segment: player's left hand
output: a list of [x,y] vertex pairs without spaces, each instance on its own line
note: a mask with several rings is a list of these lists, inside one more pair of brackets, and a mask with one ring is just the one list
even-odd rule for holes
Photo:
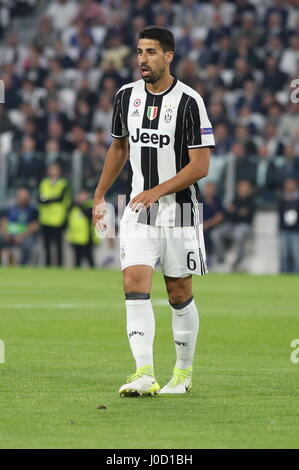
[[137,195],[130,201],[129,206],[133,211],[138,212],[144,208],[148,208],[153,204],[158,201],[158,200],[161,196],[160,188],[157,186],[149,190],[146,190],[142,192]]

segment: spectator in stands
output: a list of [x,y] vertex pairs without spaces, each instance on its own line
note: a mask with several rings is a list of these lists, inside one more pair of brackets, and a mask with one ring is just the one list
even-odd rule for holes
[[258,149],[258,156],[256,176],[256,182],[255,186],[257,187],[258,199],[259,203],[271,203],[275,202],[276,192],[279,188],[279,182],[278,169],[275,163],[268,150],[266,143],[261,143]]
[[226,156],[230,151],[233,141],[228,125],[224,123],[219,123],[215,125],[214,124],[215,146],[213,153],[213,154],[219,156]]
[[58,98],[50,98],[46,101],[46,105],[45,114],[42,121],[42,125],[45,129],[46,128],[48,127],[50,122],[56,121],[60,122],[64,131],[66,132],[69,130],[70,126],[70,121],[68,117],[65,112],[60,109],[61,106],[59,102]]
[[46,15],[50,17],[52,21],[54,29],[58,32],[62,32],[64,30],[70,25],[77,15],[79,6],[76,1],[70,0],[55,0],[51,2],[46,11]]
[[107,14],[104,5],[100,4],[93,0],[82,0],[79,10],[75,19],[79,19],[83,20],[86,26],[105,25],[107,22]]
[[93,115],[92,128],[95,129],[100,128],[105,129],[107,133],[110,131],[110,127],[112,127],[108,124],[111,123],[112,117],[112,111],[111,102],[110,98],[103,94],[102,94],[98,100],[98,104],[95,110]]
[[48,62],[48,75],[54,83],[55,87],[59,88],[63,88],[68,86],[69,85],[65,71],[61,62],[58,58],[54,57],[56,58],[51,58]]
[[227,117],[225,108],[224,104],[220,102],[216,102],[212,101],[208,108],[209,115],[212,123],[215,126],[219,124],[223,124],[227,127],[228,118]]
[[239,98],[236,103],[236,107],[237,111],[245,105],[249,107],[251,113],[257,113],[261,112],[261,96],[257,90],[257,83],[253,80],[249,79],[244,82],[243,90]]
[[[38,120],[33,116],[26,119],[21,123],[21,127],[14,134],[14,148],[19,148],[22,144],[22,140],[26,137],[31,138],[35,143],[35,148],[37,152],[41,152],[44,150],[45,128],[42,124],[42,119]],[[30,105],[26,105],[30,108],[28,109],[34,109]],[[25,115],[25,110],[24,113]]]
[[20,86],[20,82],[13,74],[9,73],[5,73],[0,77],[3,81],[5,89],[5,106],[6,110],[17,109],[20,104],[22,100],[22,97],[20,92],[18,88]]
[[294,146],[292,142],[285,144],[283,148],[283,157],[277,160],[279,166],[279,171],[281,182],[287,178],[295,178],[299,183],[299,160],[296,156]]
[[172,1],[170,0],[162,0],[157,4],[155,6],[155,10],[157,14],[162,15],[166,17],[166,21],[168,25],[169,25],[173,24],[174,14]]
[[270,55],[276,58],[279,63],[282,55],[284,51],[284,45],[282,39],[277,35],[275,35],[270,37],[265,41],[267,42],[263,41],[264,47],[264,52],[266,56]]
[[21,87],[19,91],[22,102],[28,103],[29,105],[35,109],[38,109],[39,103],[39,92],[36,83],[32,82],[28,79],[26,77],[22,83]]
[[[224,82],[220,74],[220,66],[219,64],[211,63],[213,64],[208,64],[206,68],[201,75],[206,82],[206,87],[207,91],[211,94],[213,94],[218,87],[220,87],[224,86]],[[195,77],[195,84],[197,80],[197,77]],[[224,121],[225,117],[223,117]]]
[[[104,90],[107,85],[107,79],[108,81],[108,87],[109,85],[109,78],[112,82],[111,81],[111,86],[113,82],[114,87],[119,88],[123,83],[122,77],[121,75],[121,71],[117,70],[114,63],[111,61],[112,62],[107,62],[99,83],[99,90],[100,95],[102,95]],[[125,64],[128,57],[124,59],[124,64]],[[113,88],[113,93],[115,90],[115,88]]]
[[118,36],[111,36],[108,40],[105,48],[102,55],[102,59],[101,63],[100,68],[104,70],[111,61],[114,65],[115,69],[118,71],[123,68],[124,61],[126,57],[131,53],[129,47],[122,43],[122,38]]
[[212,23],[212,19],[217,12],[223,19],[224,25],[231,25],[233,20],[235,10],[235,6],[231,3],[227,2],[224,0],[213,0],[210,2],[204,3],[203,8],[203,17],[204,23],[202,24],[211,25]]
[[92,112],[91,108],[89,104],[86,100],[82,99],[79,99],[76,104],[75,109],[75,115],[74,124],[78,125],[78,126],[88,133],[91,128],[92,116]]
[[299,128],[299,103],[289,103],[286,112],[281,118],[278,129],[278,133],[279,137],[283,140],[294,139]]
[[239,125],[246,126],[248,126],[250,132],[253,136],[257,134],[258,130],[258,126],[260,125],[260,120],[259,118],[257,123],[256,120],[256,114],[251,112],[251,110],[249,106],[245,104],[240,109],[238,113],[238,121]]
[[205,183],[204,189],[203,210],[203,225],[205,244],[207,259],[209,265],[211,261],[211,256],[214,252],[211,235],[214,229],[222,223],[224,219],[224,210],[220,199],[217,195],[217,187],[215,183],[211,181]]
[[136,44],[137,44],[139,31],[143,30],[146,26],[148,23],[146,22],[146,18],[141,14],[142,15],[135,16],[131,19],[130,24],[130,28],[125,28],[127,29],[123,36],[125,44],[126,44],[130,47],[132,52]]
[[107,139],[107,134],[104,128],[97,128],[95,132],[95,142],[96,144],[105,146],[107,149],[107,151],[109,146],[110,140],[110,135]]
[[68,213],[67,223],[66,238],[70,243],[73,249],[74,255],[74,266],[79,267],[81,266],[85,258],[91,268],[95,266],[93,251],[93,245],[99,242],[99,240],[96,236],[94,227],[92,223],[92,200],[90,199],[88,191],[82,189],[76,196],[73,204]]
[[75,150],[80,144],[86,140],[86,133],[83,128],[76,124],[74,124],[71,128],[70,132],[67,136],[67,146],[66,151],[70,151],[71,152]]
[[178,78],[188,85],[192,87],[193,87],[196,82],[197,82],[199,74],[199,66],[187,57],[188,58],[185,57],[179,62],[176,68],[176,74]]
[[2,250],[2,261],[7,262],[4,264],[10,264],[9,261],[14,263],[11,249],[15,248],[19,249],[21,253],[20,264],[25,266],[29,263],[33,247],[36,241],[36,236],[39,229],[38,220],[38,212],[35,206],[30,201],[30,194],[27,188],[21,188],[17,190],[16,197],[14,204],[6,210],[0,222],[0,254]]
[[[190,37],[191,41],[191,47],[189,47],[188,53],[188,57],[195,62],[199,64],[199,65],[202,69],[206,68],[210,60],[210,53],[207,47],[206,47],[203,39],[197,37],[193,38]],[[178,55],[176,62],[177,63],[179,59]],[[187,48],[187,43],[186,46]],[[196,90],[196,85],[195,88]]]
[[[234,61],[236,57],[236,54],[233,48],[231,39],[229,35],[223,34],[219,39],[213,46],[211,50],[211,54],[210,61],[214,66],[221,66],[226,69],[230,69],[233,68]],[[223,85],[223,82],[218,74],[218,80],[221,80]]]
[[118,84],[118,79],[117,81],[115,77],[107,76],[101,80],[100,87],[99,91],[101,95],[105,95],[113,102],[116,92],[117,94]]
[[65,133],[62,122],[58,120],[52,120],[48,122],[47,130],[47,134],[50,139],[53,139],[59,142],[59,145],[62,151],[68,152],[72,150],[73,149],[73,145],[70,141],[70,140],[66,138]]
[[250,130],[249,126],[242,124],[235,126],[235,139],[239,142],[243,144],[245,149],[246,154],[251,155],[255,155],[257,150],[257,147],[254,138],[250,132]]
[[45,159],[44,163],[47,168],[54,163],[60,166],[62,172],[62,176],[67,178],[70,177],[70,168],[69,153],[61,151],[60,145],[58,141],[54,139],[50,139],[46,142],[45,149]]
[[232,265],[232,269],[236,269],[242,261],[244,257],[244,250],[245,242],[251,233],[251,229],[255,208],[253,193],[253,189],[250,181],[245,180],[243,181],[239,181],[237,187],[237,194],[233,202],[226,210],[224,222],[212,231],[211,236],[216,256],[217,262],[222,263],[225,259],[225,255],[226,249],[225,244],[225,240],[229,239],[233,241],[233,245],[235,250],[235,256]]
[[287,74],[278,69],[278,60],[273,56],[271,55],[266,58],[265,65],[265,70],[262,83],[262,88],[269,90],[274,93],[278,92],[283,88],[286,83],[288,78]]
[[94,41],[92,35],[87,31],[85,31],[79,35],[78,38],[79,54],[78,59],[80,60],[84,58],[89,60],[89,64],[90,63],[92,68],[94,67],[97,61],[98,55],[97,47],[95,46]]
[[241,58],[242,58],[252,67],[256,68],[260,68],[261,62],[258,55],[253,47],[251,38],[250,38],[246,36],[244,37],[240,37],[238,42],[235,46],[235,53],[236,59]]
[[79,87],[77,91],[77,101],[82,100],[86,101],[88,103],[90,107],[94,106],[98,96],[95,92],[91,90],[91,86],[88,79],[84,76],[83,77],[80,82]]
[[234,69],[233,78],[231,83],[230,88],[235,91],[238,90],[242,90],[246,81],[249,80],[254,80],[254,78],[250,68],[245,59],[241,57],[238,57],[234,62]]
[[267,18],[266,19],[266,24],[265,31],[263,40],[265,41],[269,40],[269,38],[276,36],[277,36],[281,39],[284,44],[287,38],[286,31],[286,30],[284,26],[282,17],[280,13],[276,12],[271,12]]
[[56,84],[54,80],[48,76],[47,77],[43,83],[43,94],[40,98],[40,102],[42,102],[46,103],[48,99],[52,98],[57,99],[58,95],[58,89]]
[[91,156],[95,170],[96,174],[100,174],[103,168],[104,163],[107,152],[107,147],[104,145],[100,143],[96,143],[92,148],[91,152]]
[[[265,109],[265,113],[267,117],[268,121],[275,125],[276,127],[279,126],[282,116],[282,112],[283,108],[282,107],[279,103],[274,101],[274,102],[269,105],[267,109]],[[276,133],[278,139],[279,136],[278,131]]]
[[52,19],[50,16],[44,15],[40,17],[37,29],[37,32],[34,38],[34,42],[35,46],[41,50],[42,50],[47,47],[52,47],[57,37],[57,33],[54,29],[53,26]]
[[17,71],[20,71],[28,52],[28,49],[26,45],[20,43],[16,34],[14,33],[9,33],[6,37],[3,45],[0,49],[0,66],[14,65]]
[[0,135],[14,130],[14,127],[9,116],[9,115],[6,110],[4,105],[2,104],[0,104]]
[[175,47],[176,54],[178,55],[176,62],[176,63],[181,59],[189,54],[191,49],[192,49],[192,41],[190,28],[186,27],[182,29],[182,33],[180,38],[178,40]]
[[280,66],[280,70],[285,73],[291,75],[295,75],[297,71],[299,56],[299,36],[297,35],[293,35],[289,40],[289,48],[284,51],[281,58]]
[[9,6],[7,2],[1,2],[0,7],[0,41],[3,37],[5,32],[8,28],[10,24],[11,17],[10,16],[10,11]]
[[275,123],[276,122],[268,121],[264,127],[263,140],[267,146],[268,153],[272,156],[275,157],[278,155],[282,154],[283,150],[283,146],[281,142],[278,137],[278,133],[277,126]]
[[9,3],[13,4],[11,6],[11,15],[14,17],[23,17],[32,14],[33,9],[35,6],[37,0],[13,0],[15,1]]
[[74,192],[76,193],[84,187],[90,189],[88,190],[93,190],[96,184],[97,175],[95,169],[94,162],[91,155],[91,148],[90,143],[86,140],[81,141],[76,148],[72,153],[71,157],[72,179],[72,187]]
[[224,25],[223,18],[217,11],[213,16],[212,20],[212,24],[210,28],[206,37],[206,45],[209,47],[213,46],[216,43],[224,36],[228,37],[229,35],[229,29],[228,27]]
[[24,78],[32,85],[36,87],[41,87],[46,76],[46,63],[45,58],[41,56],[40,50],[36,47],[31,47],[29,54],[23,64]]
[[[238,21],[241,25],[233,30],[233,39],[236,44],[241,37],[245,37],[250,38],[253,47],[257,47],[260,43],[262,38],[263,33],[263,29],[258,23],[254,10],[254,6],[247,2],[247,6],[241,7],[239,9],[239,13],[237,18],[236,16],[236,24]],[[254,35],[252,35],[252,31],[254,31]]]
[[36,144],[33,138],[26,135],[22,140],[22,145],[21,152],[18,159],[16,179],[14,183],[16,187],[17,186],[23,186],[27,187],[32,190],[36,189],[41,180],[43,176],[44,170],[44,163],[42,159],[42,155],[36,151]]
[[67,180],[61,177],[61,167],[57,164],[51,164],[47,170],[47,177],[42,180],[39,187],[39,193],[38,197],[39,207],[39,221],[42,231],[46,256],[46,266],[55,265],[52,250],[52,244],[56,251],[56,264],[61,267],[63,263],[62,240],[62,235],[64,230],[67,217],[67,212],[71,201],[70,188]]
[[151,4],[150,0],[137,0],[133,2],[131,2],[131,6],[129,16],[129,18],[133,18],[142,16],[146,19],[146,24],[150,25],[153,24],[153,8]]
[[59,61],[61,65],[64,69],[73,69],[75,65],[75,61],[73,56],[72,55],[71,51],[67,50],[62,40],[61,39],[57,39],[53,44],[54,44],[54,50],[49,51],[47,55],[54,54]]
[[198,26],[200,26],[204,23],[203,12],[202,6],[198,4],[195,0],[184,0],[178,3],[176,10],[174,10],[173,25],[177,27],[183,28],[194,29]]
[[268,20],[269,17],[274,13],[279,15],[281,19],[281,24],[285,27],[287,23],[288,15],[289,11],[288,10],[285,6],[285,1],[283,0],[273,0],[269,6],[268,7],[265,14],[265,24],[267,24]]
[[235,142],[232,146],[231,152],[227,158],[223,171],[220,184],[221,193],[223,194],[225,207],[230,206],[235,197],[238,183],[243,180],[248,180],[254,188],[256,181],[257,163],[255,157],[246,154],[244,145],[239,142]]
[[284,273],[290,272],[299,273],[299,188],[298,181],[292,178],[287,178],[284,182],[284,190],[279,205],[280,229],[280,271]]

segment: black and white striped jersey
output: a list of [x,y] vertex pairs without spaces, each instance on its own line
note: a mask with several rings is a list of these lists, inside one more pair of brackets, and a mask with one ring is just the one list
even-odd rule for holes
[[[129,154],[130,170],[128,195],[131,199],[141,192],[151,188],[175,176],[189,161],[188,149],[204,147],[214,147],[214,138],[212,129],[203,100],[199,94],[191,88],[174,78],[172,85],[162,93],[154,94],[148,91],[142,79],[123,86],[118,92],[115,98],[111,135],[115,138],[129,137]],[[199,215],[198,208],[200,200],[198,185],[194,184],[179,192],[161,197],[158,202],[149,210],[140,212],[139,222],[160,226],[174,226],[195,225],[199,223]]]

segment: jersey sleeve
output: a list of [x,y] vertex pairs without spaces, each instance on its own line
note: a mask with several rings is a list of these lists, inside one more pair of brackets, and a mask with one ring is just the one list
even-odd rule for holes
[[185,126],[187,134],[187,145],[189,149],[195,148],[208,147],[213,148],[215,144],[212,126],[208,117],[204,102],[199,94],[196,98],[190,97],[187,107],[185,121]]
[[116,96],[114,102],[113,114],[112,119],[112,125],[111,136],[115,138],[123,138],[129,135],[129,133],[127,129],[124,124],[124,120],[123,111],[122,105],[123,91],[119,91]]

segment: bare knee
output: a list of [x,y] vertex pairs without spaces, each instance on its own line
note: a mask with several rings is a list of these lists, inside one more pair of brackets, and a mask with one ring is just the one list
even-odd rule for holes
[[192,291],[191,276],[190,278],[186,278],[178,280],[173,282],[170,278],[166,278],[166,287],[170,303],[173,304],[180,304],[185,302],[192,297]]
[[187,300],[184,292],[179,290],[175,290],[177,291],[170,291],[168,294],[169,300],[172,305],[184,303]]
[[127,268],[123,272],[123,279],[124,289],[125,293],[139,292],[146,293],[150,293],[151,284],[152,268],[147,266],[143,267],[134,267],[136,266]]

